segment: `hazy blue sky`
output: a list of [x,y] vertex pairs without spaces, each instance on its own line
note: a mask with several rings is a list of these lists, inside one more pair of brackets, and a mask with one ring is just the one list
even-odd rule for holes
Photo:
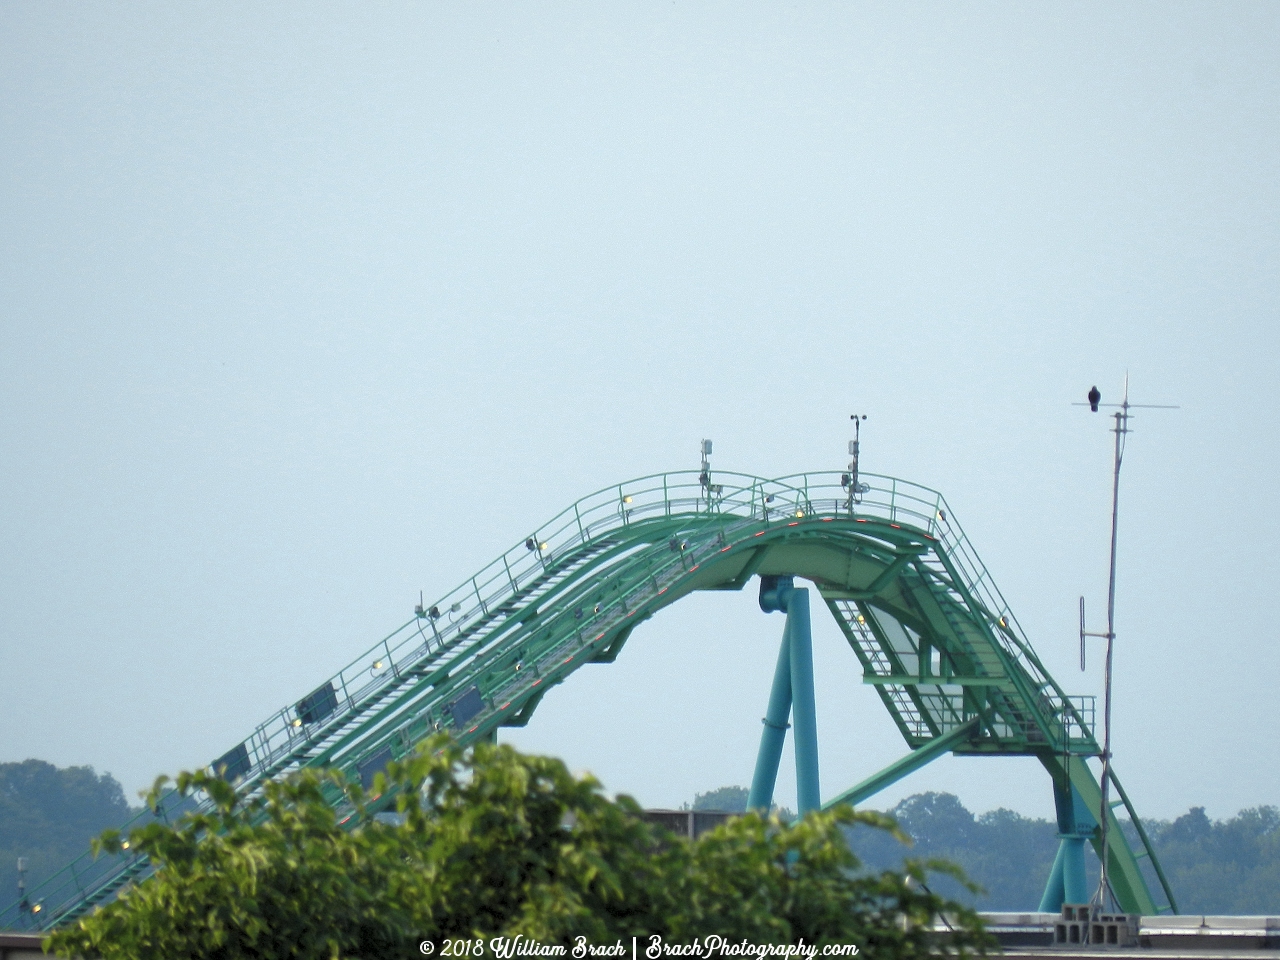
[[[1086,593],[1098,624],[1105,605],[1111,442],[1104,419],[1070,406],[1095,383],[1113,400],[1129,370],[1136,400],[1183,405],[1137,418],[1123,477],[1116,675],[1116,766],[1141,811],[1167,817],[1204,804],[1212,817],[1280,799],[1277,468],[1280,338],[1280,6],[1254,3],[884,4],[55,4],[6,0],[0,30],[0,761],[32,757],[112,771],[131,794],[157,774],[207,763],[410,616],[420,590],[440,596],[576,498],[625,477],[696,466],[698,440],[714,437],[716,466],[769,476],[844,465],[849,413],[867,412],[864,467],[942,490],[1045,661],[1069,692],[1099,692],[1099,650],[1087,676],[1077,670],[1076,597]],[[699,791],[749,780],[782,621],[758,612],[753,590],[691,598],[647,623],[614,666],[586,668],[553,693],[516,744],[558,755],[650,805],[677,805]],[[831,797],[905,750],[832,623],[815,617],[823,793]],[[1001,805],[1051,817],[1051,786],[1035,762],[946,759],[898,785],[882,802],[924,789],[949,789],[978,811]],[[779,798],[794,803],[793,774],[783,773]]]

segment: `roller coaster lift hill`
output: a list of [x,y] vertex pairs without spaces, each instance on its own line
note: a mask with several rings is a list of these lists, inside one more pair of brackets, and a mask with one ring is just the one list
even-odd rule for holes
[[[739,591],[758,578],[760,608],[785,618],[749,795],[753,809],[771,806],[784,738],[793,729],[799,813],[846,802],[858,804],[943,754],[979,757],[1034,756],[1051,778],[1061,840],[1040,908],[1055,913],[1063,903],[1087,903],[1084,845],[1089,842],[1102,860],[1105,893],[1128,913],[1178,912],[1174,895],[1110,758],[1110,649],[1114,636],[1114,499],[1104,742],[1094,738],[1094,697],[1067,695],[1045,668],[940,492],[907,481],[860,471],[858,415],[847,469],[765,478],[711,469],[712,442],[702,442],[700,469],[645,476],[598,490],[518,539],[515,546],[433,603],[420,598],[412,617],[300,700],[279,710],[209,765],[248,798],[260,795],[267,781],[306,768],[333,768],[370,788],[377,773],[439,730],[466,746],[528,723],[545,695],[585,664],[611,664],[645,620],[695,591]],[[826,608],[908,748],[903,758],[823,802],[820,793],[810,611],[811,600]],[[0,929],[48,929],[77,919],[155,869],[135,848],[93,858],[88,852],[0,912]],[[202,795],[170,791],[123,830],[157,819],[169,821],[209,803]],[[1116,483],[1131,403],[1116,413]],[[1136,829],[1135,846],[1119,828],[1115,807],[1123,807]],[[342,819],[351,813],[336,789],[330,799]],[[373,812],[395,803],[392,796],[373,799]],[[1099,778],[1087,762],[1101,760]]]

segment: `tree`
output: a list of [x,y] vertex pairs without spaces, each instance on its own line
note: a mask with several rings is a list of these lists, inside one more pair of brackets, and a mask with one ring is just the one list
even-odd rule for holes
[[125,823],[137,810],[129,807],[120,784],[109,774],[98,775],[91,767],[60,768],[40,760],[30,759],[22,762],[0,763],[0,892],[0,899],[6,899],[16,888],[15,864],[18,856],[28,860],[27,884],[34,887],[85,850],[91,839],[106,829]]
[[696,811],[716,811],[734,813],[742,813],[746,811],[749,797],[749,789],[739,786],[725,786],[709,792],[696,794],[691,808]]
[[1147,828],[1183,912],[1257,914],[1273,914],[1280,910],[1280,811],[1272,805],[1242,810],[1228,821],[1211,821],[1202,807],[1196,807],[1171,822],[1149,821]]
[[[267,786],[263,797],[244,803],[223,781],[204,773],[181,775],[176,785],[184,792],[203,791],[213,800],[212,809],[171,826],[155,821],[132,833],[131,849],[151,858],[156,874],[88,917],[51,935],[46,946],[61,955],[92,957],[398,957],[413,954],[422,940],[522,935],[545,944],[571,944],[577,936],[599,945],[656,934],[678,943],[713,934],[760,943],[856,943],[865,956],[914,957],[936,952],[931,926],[945,909],[957,930],[952,946],[963,953],[985,942],[975,915],[928,893],[919,883],[933,864],[910,864],[905,872],[861,872],[840,831],[856,823],[891,829],[887,819],[846,807],[810,816],[790,827],[752,813],[733,820],[691,843],[657,835],[630,797],[609,801],[593,778],[575,779],[559,760],[521,755],[509,747],[478,746],[469,752],[439,738],[417,755],[374,779],[373,798],[395,796],[395,823],[371,814],[376,803],[334,773],[307,772]],[[108,831],[98,847],[118,851],[122,837]],[[352,813],[344,826],[334,806]]]

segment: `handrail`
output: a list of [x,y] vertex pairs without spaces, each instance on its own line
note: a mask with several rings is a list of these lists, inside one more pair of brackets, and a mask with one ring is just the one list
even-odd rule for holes
[[[496,615],[535,587],[578,551],[647,520],[688,517],[694,523],[731,521],[769,524],[778,519],[819,515],[877,519],[922,531],[944,549],[969,590],[991,619],[993,639],[1043,688],[1051,686],[1065,709],[1075,709],[1040,664],[1008,607],[939,492],[908,481],[872,474],[859,475],[870,488],[852,504],[838,471],[796,474],[774,479],[718,470],[707,484],[692,470],[649,475],[609,486],[585,496],[533,530],[489,564],[419,612],[316,687],[313,695],[329,687],[339,699],[330,713],[316,722],[301,708],[306,700],[281,709],[254,728],[242,743],[251,763],[240,784],[251,795],[269,779],[307,762],[307,752],[327,743],[366,708],[402,685],[415,668],[435,662],[460,645],[455,660],[477,653],[487,635],[499,629]],[[621,593],[590,619],[596,632],[617,622],[629,596]],[[121,867],[103,863],[89,882],[88,895],[109,886],[130,869],[128,861]],[[58,881],[65,887],[68,875],[80,887],[78,866],[86,866],[87,853],[40,885],[44,889]],[[126,830],[152,817],[147,810],[124,825]],[[676,560],[668,560],[654,575],[666,578]],[[49,904],[51,920],[69,903]],[[431,626],[430,636],[423,629],[423,620]]]

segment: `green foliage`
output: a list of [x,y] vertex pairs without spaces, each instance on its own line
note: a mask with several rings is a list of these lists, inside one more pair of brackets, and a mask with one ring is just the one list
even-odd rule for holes
[[709,792],[696,794],[691,808],[696,811],[716,811],[734,813],[744,813],[747,809],[749,789],[739,786],[725,786]]
[[107,828],[118,827],[138,811],[129,807],[120,784],[108,774],[99,775],[90,767],[58,768],[44,761],[31,759],[21,762],[0,764],[0,892],[5,904],[16,892],[16,858],[28,858],[27,887],[35,886],[86,850],[91,839]]
[[[205,774],[183,774],[178,789],[204,791],[216,801],[212,812],[169,825],[153,822],[131,834],[131,846],[157,864],[156,875],[94,914],[53,934],[47,946],[63,956],[130,958],[193,956],[227,958],[403,957],[416,954],[419,941],[521,934],[538,942],[570,944],[576,936],[601,945],[657,933],[673,943],[713,934],[760,943],[856,943],[864,956],[906,958],[933,954],[938,947],[931,926],[945,908],[957,929],[953,946],[962,952],[986,942],[974,915],[925,891],[920,883],[929,864],[910,864],[906,873],[861,871],[841,832],[857,824],[891,830],[884,818],[843,808],[807,817],[791,827],[753,814],[737,818],[691,843],[653,832],[629,798],[607,799],[594,779],[574,779],[559,760],[523,756],[508,747],[478,746],[470,753],[439,739],[374,783],[376,801],[334,776],[310,772],[268,787],[263,797],[243,803],[226,784]],[[373,807],[393,795],[400,815],[394,824],[371,814]],[[107,833],[100,847],[119,850],[121,837]],[[333,803],[351,811],[352,823],[341,823]]]
[[[1050,821],[1027,818],[1005,808],[974,816],[953,794],[926,792],[905,799],[887,813],[914,842],[910,852],[915,855],[944,859],[961,867],[967,877],[980,889],[976,892],[944,877],[931,885],[940,892],[982,910],[1029,911],[1038,906],[1058,848],[1056,825]],[[851,843],[862,860],[881,869],[895,869],[908,851],[882,832],[858,830],[852,832]]]
[[[973,816],[953,794],[925,793],[906,798],[888,813],[915,842],[910,851],[916,855],[943,858],[962,867],[967,877],[986,892],[974,893],[943,878],[931,886],[980,910],[1034,911],[1039,902],[1058,847],[1055,822],[1031,818],[1003,809]],[[1247,809],[1226,821],[1211,821],[1200,806],[1173,821],[1143,821],[1183,913],[1218,914],[1280,914],[1280,810],[1272,806]],[[850,842],[863,861],[880,869],[894,869],[907,851],[883,831],[852,830]],[[1127,820],[1120,822],[1132,847],[1140,848],[1136,832]],[[1097,859],[1091,855],[1087,858],[1090,890],[1097,881]],[[1147,879],[1155,893],[1159,883],[1152,872]]]
[[1174,821],[1156,821],[1145,824],[1182,911],[1191,913],[1280,914],[1280,811],[1274,805],[1244,809],[1227,821],[1210,821],[1202,807],[1196,807]]
[[[739,786],[725,786],[709,792],[696,794],[691,809],[687,803],[682,808],[698,811],[711,811],[733,813],[746,813],[749,796],[749,789]],[[788,823],[796,817],[789,807],[775,805],[770,810],[783,821]]]

